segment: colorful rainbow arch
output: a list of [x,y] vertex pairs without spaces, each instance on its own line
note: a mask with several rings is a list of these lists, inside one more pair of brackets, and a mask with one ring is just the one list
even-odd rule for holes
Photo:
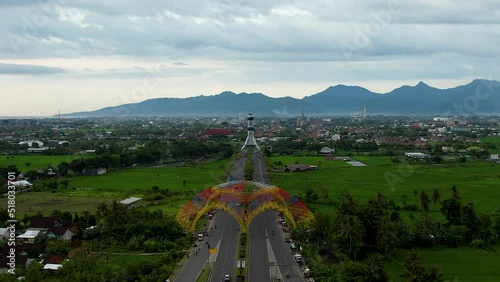
[[[273,209],[283,212],[287,218],[292,228],[297,228],[298,225],[303,226],[307,225],[313,220],[314,216],[304,203],[297,198],[286,191],[276,186],[256,182],[246,181],[233,181],[214,186],[203,191],[191,199],[179,212],[176,217],[177,222],[187,230],[194,231],[200,218],[208,212],[215,209],[221,209],[233,215],[243,230],[247,230],[248,225],[257,214],[268,209]],[[242,206],[242,208],[234,208],[237,206]]]

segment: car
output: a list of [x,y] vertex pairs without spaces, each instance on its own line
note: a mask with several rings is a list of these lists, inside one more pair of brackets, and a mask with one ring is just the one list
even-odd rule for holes
[[287,237],[286,239],[285,237],[285,242],[288,243],[292,242],[291,241],[291,239]]
[[229,274],[225,274],[227,275],[224,275],[224,280],[222,281],[231,281],[231,278]]

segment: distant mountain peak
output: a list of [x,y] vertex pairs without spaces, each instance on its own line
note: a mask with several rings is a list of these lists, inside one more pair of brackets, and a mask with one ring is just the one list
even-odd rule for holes
[[[470,83],[448,89],[439,89],[428,85],[422,81],[413,86],[405,85],[395,89],[388,93],[376,93],[360,86],[340,84],[329,87],[323,91],[309,96],[304,97],[306,115],[344,115],[362,111],[367,106],[369,115],[387,114],[416,115],[426,115],[441,114],[449,110],[451,105],[459,101],[464,101],[469,97],[476,94],[477,87],[481,84],[492,93],[500,93],[500,82],[491,80],[477,79]],[[99,110],[69,114],[64,116],[94,117],[105,116],[234,116],[244,112],[251,111],[260,116],[300,116],[302,109],[300,99],[289,97],[272,98],[260,93],[235,93],[231,91],[224,91],[219,94],[184,98],[158,98],[136,103],[133,107],[129,105],[122,105],[114,107],[107,107]],[[490,95],[487,102],[482,103],[474,110],[465,114],[497,114],[500,107],[500,95]]]
[[430,86],[422,81],[421,81],[415,86],[418,87],[428,87]]
[[232,95],[230,96],[235,95],[237,94],[231,91],[224,91],[219,94],[217,95],[227,95],[225,96]]

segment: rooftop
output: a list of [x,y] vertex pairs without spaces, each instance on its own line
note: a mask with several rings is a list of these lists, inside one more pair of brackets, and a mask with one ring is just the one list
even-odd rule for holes
[[135,197],[131,197],[120,201],[118,202],[125,205],[129,205],[138,201],[142,200],[142,198]]

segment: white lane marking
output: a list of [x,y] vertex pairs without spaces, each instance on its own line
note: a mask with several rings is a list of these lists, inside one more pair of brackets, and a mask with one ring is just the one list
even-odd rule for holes
[[[279,266],[275,256],[269,238],[266,238],[266,242],[267,246],[268,254],[269,270],[271,274],[271,280],[272,278],[276,278],[281,279],[278,281],[283,281],[283,277],[282,276],[281,271],[279,268]],[[273,273],[274,275],[274,276],[272,275]]]

